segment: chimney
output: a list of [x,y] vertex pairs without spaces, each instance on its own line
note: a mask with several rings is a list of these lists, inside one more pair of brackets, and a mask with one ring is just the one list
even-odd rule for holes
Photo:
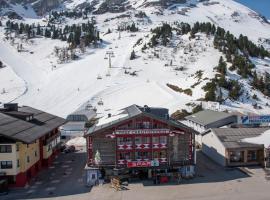
[[18,103],[6,103],[8,104],[4,104],[4,109],[7,111],[18,111]]

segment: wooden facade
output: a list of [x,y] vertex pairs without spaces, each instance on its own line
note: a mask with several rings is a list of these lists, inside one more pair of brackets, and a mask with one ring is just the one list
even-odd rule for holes
[[[182,128],[178,125],[173,125],[165,121],[167,120],[159,120],[145,115],[141,115],[133,118],[127,119],[119,123],[112,124],[110,127],[97,131],[87,135],[88,166],[94,167],[125,168],[144,165],[148,167],[178,167],[188,165],[194,165],[194,134],[189,130],[191,129]],[[100,154],[100,162],[98,163],[94,160],[97,152]]]

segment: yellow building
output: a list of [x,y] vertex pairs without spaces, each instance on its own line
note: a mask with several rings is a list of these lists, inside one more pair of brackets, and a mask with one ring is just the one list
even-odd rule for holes
[[0,179],[8,179],[10,184],[18,187],[23,186],[43,168],[41,167],[48,167],[52,162],[55,156],[59,152],[58,150],[60,139],[59,127],[65,122],[64,119],[55,116],[30,107],[20,107],[16,104],[5,104],[4,109],[0,109]]

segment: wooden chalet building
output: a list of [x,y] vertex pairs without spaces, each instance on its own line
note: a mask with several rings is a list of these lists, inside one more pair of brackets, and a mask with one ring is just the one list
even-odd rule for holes
[[0,109],[0,179],[7,179],[11,186],[20,187],[25,186],[27,182],[37,174],[43,167],[47,167],[51,165],[54,158],[59,151],[60,134],[59,127],[66,121],[61,118],[39,110],[26,106],[20,107],[16,104],[5,104],[3,108]]
[[146,106],[142,107],[135,104],[123,109],[116,115],[109,114],[107,117],[99,119],[99,122],[89,129],[86,135],[88,156],[86,168],[88,172],[87,182],[91,184],[97,179],[99,169],[105,169],[105,173],[109,173],[114,169],[124,169],[128,170],[132,173],[137,170],[143,170],[150,175],[153,169],[169,171],[170,170],[181,171],[183,175],[194,175],[195,155],[195,143],[193,130],[183,124],[169,118],[168,109],[162,108],[155,108]]

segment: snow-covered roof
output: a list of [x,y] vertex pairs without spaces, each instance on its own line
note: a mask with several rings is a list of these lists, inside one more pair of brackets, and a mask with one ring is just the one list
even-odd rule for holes
[[142,114],[147,116],[164,122],[176,127],[181,127],[181,128],[190,130],[191,132],[195,132],[195,131],[183,124],[179,122],[173,120],[169,118],[168,109],[164,108],[150,107],[146,106],[142,107],[134,104],[119,111],[118,110],[118,114],[107,116],[100,119],[98,123],[93,126],[88,130],[87,135],[92,134],[98,131],[108,128],[124,121],[140,115]]
[[254,144],[263,144],[265,148],[269,148],[270,146],[270,129],[267,130],[260,135],[256,137],[246,138],[241,141],[246,142]]
[[[204,133],[204,135],[208,134],[211,132],[215,134],[218,138],[225,148],[240,148],[257,147],[262,145],[263,144],[256,141],[262,141],[255,139],[254,141],[250,139],[246,140],[246,138],[255,138],[260,137],[265,131],[269,132],[270,128],[269,127],[266,127],[262,128],[215,128],[211,129]],[[249,142],[252,141],[254,142]]]

